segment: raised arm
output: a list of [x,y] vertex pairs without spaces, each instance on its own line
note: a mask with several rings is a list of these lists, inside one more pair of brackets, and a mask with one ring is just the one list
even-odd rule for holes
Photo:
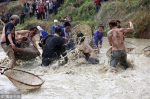
[[129,23],[130,27],[128,28],[120,28],[120,32],[126,33],[131,32],[134,30],[134,27],[132,22],[130,21]]

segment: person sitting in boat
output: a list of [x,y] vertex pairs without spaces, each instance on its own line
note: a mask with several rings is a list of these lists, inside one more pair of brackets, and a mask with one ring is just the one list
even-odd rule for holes
[[[42,65],[46,66],[50,66],[48,65],[53,61],[60,59],[60,55],[63,55],[64,57],[65,49],[65,42],[61,39],[63,38],[59,37],[61,34],[62,29],[58,27],[56,27],[55,30],[55,34],[53,35],[49,35],[45,38],[43,42],[44,46],[44,48],[42,54]],[[66,61],[67,63],[67,58]]]
[[23,30],[17,31],[15,32],[16,38],[21,37],[26,37],[26,39],[22,40],[21,40],[17,42],[19,47],[24,48],[25,47],[29,47],[30,43],[30,41],[37,50],[38,48],[36,44],[35,35],[36,35],[38,30],[37,27],[31,27],[30,30]]
[[102,41],[104,34],[103,29],[104,31],[104,27],[101,23],[98,27],[98,30],[95,31],[93,37],[93,42],[94,48],[102,48]]
[[[77,35],[77,39],[76,39],[78,46],[79,44],[78,49],[80,51],[82,51],[85,56],[85,59],[91,64],[98,64],[99,63],[99,59],[98,59],[96,54],[95,53],[93,49],[89,44],[85,44],[84,42],[85,38],[83,34],[82,33],[78,33]],[[74,54],[77,55],[77,53]]]

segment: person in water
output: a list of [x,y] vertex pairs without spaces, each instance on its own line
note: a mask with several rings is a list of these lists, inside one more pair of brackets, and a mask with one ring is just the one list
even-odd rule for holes
[[[42,54],[42,65],[46,66],[50,66],[49,65],[52,61],[59,60],[61,55],[64,56],[65,54],[65,43],[60,36],[62,31],[62,29],[58,27],[57,28],[56,26],[54,35],[49,35],[45,38],[43,42],[44,46],[44,48]],[[65,59],[67,63],[67,59],[65,57]]]
[[37,27],[39,34],[40,38],[39,43],[38,43],[41,48],[43,49],[44,48],[43,43],[43,41],[48,35],[47,31],[46,31],[39,26],[37,26]]
[[14,48],[16,47],[16,40],[18,39],[15,39],[15,26],[18,24],[19,20],[19,16],[17,15],[12,15],[10,18],[10,22],[7,23],[6,26],[4,26],[1,37],[1,46],[2,48],[5,52],[9,58],[10,60],[7,67],[9,68],[13,68],[13,67],[15,64],[16,60],[13,49]]
[[35,34],[36,35],[38,30],[37,27],[31,27],[30,30],[23,30],[17,31],[15,32],[16,38],[22,37],[26,37],[26,39],[21,40],[17,41],[18,47],[24,48],[25,47],[29,47],[30,43],[32,43],[35,48],[38,49],[35,38]]
[[104,27],[101,23],[98,27],[98,30],[95,31],[93,37],[93,42],[94,48],[102,48],[102,41],[104,34],[103,29],[104,31]]
[[134,29],[134,27],[131,21],[129,22],[130,26],[129,28],[118,28],[117,23],[117,21],[115,20],[110,20],[109,25],[111,30],[110,31],[109,30],[107,34],[109,45],[112,46],[112,51],[110,59],[110,66],[116,67],[117,63],[120,62],[122,66],[123,65],[125,70],[126,69],[129,67],[127,61],[127,55],[125,50],[124,41],[123,33],[125,33],[132,32]]
[[[92,48],[89,44],[85,44],[84,42],[85,38],[83,34],[82,33],[78,33],[77,36],[77,40],[76,38],[77,42],[78,46],[79,44],[78,49],[80,51],[82,51],[85,56],[85,59],[91,64],[98,64],[99,62],[99,58],[98,60],[97,56]],[[77,54],[76,52],[75,54]]]

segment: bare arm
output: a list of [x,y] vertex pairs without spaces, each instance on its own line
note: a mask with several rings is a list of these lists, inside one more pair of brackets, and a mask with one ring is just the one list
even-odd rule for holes
[[130,32],[131,32],[135,29],[134,28],[133,24],[130,20],[129,25],[130,23],[130,28],[121,28],[120,31],[121,32],[125,33]]
[[33,36],[32,41],[32,42],[35,48],[38,49],[38,47],[37,47],[35,38]]
[[31,31],[27,30],[22,30],[18,31],[15,31],[15,33],[17,36],[20,35],[26,35]]

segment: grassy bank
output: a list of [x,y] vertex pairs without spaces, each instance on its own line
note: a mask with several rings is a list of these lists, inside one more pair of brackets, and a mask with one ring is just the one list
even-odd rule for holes
[[[105,33],[109,30],[108,23],[109,20],[112,19],[117,19],[121,21],[122,28],[123,27],[128,27],[128,23],[129,21],[133,21],[135,27],[135,31],[134,32],[127,35],[126,34],[127,37],[146,38],[150,38],[150,11],[149,13],[150,5],[150,0],[114,0],[106,3],[102,3],[102,5],[97,15],[95,11],[95,6],[93,2],[93,0],[65,0],[65,2],[58,10],[58,14],[56,15],[51,14],[48,19],[43,20],[41,21],[36,19],[36,17],[30,18],[29,19],[29,15],[26,15],[26,17],[25,24],[17,26],[17,29],[29,29],[30,26],[39,25],[41,25],[45,30],[50,31],[50,27],[53,23],[53,20],[56,19],[60,20],[62,18],[60,17],[65,17],[68,15],[70,15],[72,21],[71,23],[73,28],[76,24],[83,23],[85,23],[89,25],[90,25],[93,30],[94,31],[98,25],[99,24],[104,24],[105,26]],[[14,2],[16,1],[13,2],[0,4],[1,7],[7,11],[11,11],[13,13],[18,14],[23,8],[22,3],[18,1]],[[1,8],[0,11],[2,10]]]

